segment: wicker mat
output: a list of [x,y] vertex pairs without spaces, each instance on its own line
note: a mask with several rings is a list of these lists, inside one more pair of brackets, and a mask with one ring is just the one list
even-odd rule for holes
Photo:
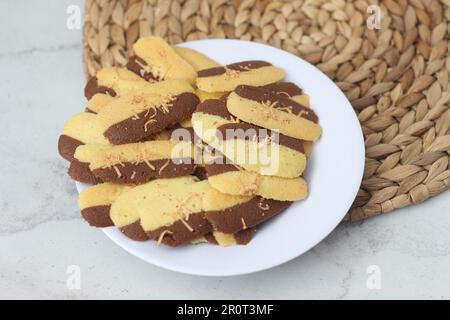
[[[450,182],[449,156],[450,146],[450,95],[449,91],[450,49],[449,40],[450,0],[351,1],[337,0],[330,1],[314,0],[279,1],[246,0],[242,1],[210,0],[87,0],[84,25],[84,67],[87,75],[93,75],[100,66],[123,65],[127,60],[128,49],[139,37],[151,34],[162,36],[171,43],[207,38],[236,38],[268,43],[293,53],[314,64],[334,80],[345,93],[357,113],[365,135],[366,163],[363,182],[347,219],[358,220],[421,202],[448,189]],[[367,28],[366,21],[374,11],[368,13],[369,4],[377,4],[381,10],[381,29]]]

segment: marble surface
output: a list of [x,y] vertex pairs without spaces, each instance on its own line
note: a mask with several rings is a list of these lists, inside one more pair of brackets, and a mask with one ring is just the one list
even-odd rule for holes
[[[80,218],[76,203],[75,185],[65,174],[67,164],[57,155],[56,148],[58,135],[66,119],[83,108],[85,102],[82,92],[84,84],[81,63],[81,31],[66,29],[67,7],[74,4],[82,7],[82,1],[47,0],[44,8],[39,0],[1,0],[0,5],[0,17],[3,27],[0,36],[0,89],[0,126],[4,130],[0,137],[0,298],[55,298],[59,299],[104,298],[192,299],[209,298],[301,299],[426,298],[450,298],[450,236],[450,197],[448,192],[419,205],[359,223],[341,225],[321,243],[303,256],[271,270],[250,275],[227,278],[213,278],[190,276],[167,271],[140,261],[112,243],[101,231],[89,228]],[[66,285],[73,265],[80,270],[80,288]],[[379,286],[370,286],[375,275]]]

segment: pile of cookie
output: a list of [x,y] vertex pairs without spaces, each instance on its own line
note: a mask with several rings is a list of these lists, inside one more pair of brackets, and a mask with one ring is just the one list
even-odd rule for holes
[[195,50],[170,45],[159,37],[146,37],[138,40],[125,68],[105,67],[89,80],[85,88],[85,95],[88,100],[85,111],[71,117],[66,123],[59,138],[58,147],[60,155],[70,163],[68,173],[73,180],[92,185],[81,192],[78,201],[83,218],[92,226],[101,228],[115,226],[126,236],[137,241],[151,240],[171,246],[189,243],[207,242],[224,246],[248,243],[255,234],[256,226],[280,213],[295,201],[305,199],[309,190],[302,176],[314,141],[322,135],[317,116],[309,107],[309,97],[295,84],[283,81],[284,71],[265,61],[245,61],[222,66]]

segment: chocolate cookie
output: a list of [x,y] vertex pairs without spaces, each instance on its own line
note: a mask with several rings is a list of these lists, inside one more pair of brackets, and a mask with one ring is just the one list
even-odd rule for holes
[[97,71],[96,76],[92,77],[87,83],[85,87],[85,96],[89,101],[95,94],[105,94],[113,97],[125,94],[135,90],[140,90],[149,83],[134,73],[126,69],[118,67],[106,67]]
[[196,110],[192,116],[193,128],[197,135],[204,141],[220,152],[234,163],[242,167],[246,170],[256,172],[263,175],[271,175],[289,178],[294,178],[300,176],[305,168],[306,164],[306,157],[303,150],[303,141],[283,135],[277,135],[273,132],[238,120],[231,115],[226,108],[226,103],[224,99],[207,100],[197,106]]
[[300,104],[289,98],[283,97],[268,90],[261,88],[244,85],[238,87],[227,97],[227,108],[230,113],[242,120],[268,129],[277,130],[282,134],[295,138],[311,141],[318,139],[321,134],[321,127],[317,124],[318,118],[314,111]]
[[264,198],[285,201],[291,201],[302,200],[307,196],[308,192],[306,181],[302,177],[292,178],[284,178],[273,176],[269,176],[261,175],[255,172],[247,171],[233,164],[207,164],[205,167],[209,183],[217,190],[223,193],[234,195],[254,196],[258,195]]
[[84,112],[73,116],[68,120],[64,126],[58,141],[58,150],[60,155],[65,159],[69,161],[74,160],[74,154],[77,147],[81,145],[91,143],[108,145],[109,143],[107,139],[102,135],[96,124],[97,118],[95,114]]
[[95,176],[101,179],[102,181],[123,184],[141,184],[157,178],[170,178],[193,174],[195,167],[192,157],[193,152],[191,143],[163,140],[151,141],[115,146],[109,146],[93,144],[80,146],[76,149],[75,156],[76,160],[89,164],[89,168]]
[[170,45],[161,38],[153,36],[149,36],[140,39],[134,44],[133,49],[134,54],[127,65],[127,68],[148,81],[158,81],[168,79],[178,79],[186,81],[191,84],[195,84],[196,72],[192,66],[182,58],[177,53]]
[[176,246],[205,235],[213,231],[203,212],[203,196],[212,189],[207,181],[199,181],[193,176],[170,179],[158,179],[136,187],[121,194],[111,206],[111,218],[115,225],[127,236],[134,236],[129,232],[139,229],[144,230],[149,238],[171,246]]
[[238,196],[234,196],[221,193],[214,189],[205,194],[203,201],[203,205],[206,217],[213,227],[215,231],[226,233],[236,233],[242,230],[246,230],[259,224],[280,213],[292,204],[292,202],[286,201],[281,201],[266,199],[260,197]]
[[265,61],[245,61],[222,66],[198,71],[197,76],[197,87],[201,90],[207,92],[225,92],[234,90],[237,86],[245,84],[247,85],[262,86],[281,80],[284,76],[284,71]]
[[220,66],[218,63],[205,55],[193,49],[184,47],[177,46],[173,46],[173,48],[178,55],[193,67],[196,72],[202,70],[216,67]]
[[112,101],[115,99],[111,96],[107,94],[102,93],[98,93],[94,95],[93,95],[90,100],[89,100],[85,109],[86,112],[88,112],[96,114],[104,107]]
[[309,107],[309,96],[304,94],[302,89],[298,87],[298,86],[291,82],[278,82],[267,85],[260,87],[262,88],[276,94],[289,98],[302,105]]
[[194,94],[194,90],[187,82],[179,80],[167,80],[160,82],[150,84],[143,90],[121,96],[114,100],[99,111],[97,124],[105,137],[113,144],[120,144],[136,142],[161,131],[166,128],[190,117],[195,108],[199,102],[198,97]]
[[227,95],[229,93],[225,92],[211,92],[213,93],[203,91],[199,89],[198,88],[195,92],[198,97],[200,101],[200,102],[204,102],[205,100],[212,99],[219,99]]
[[78,204],[80,208],[82,217],[88,222],[90,226],[103,228],[115,225],[110,218],[110,207],[114,200],[124,191],[130,188],[129,186],[119,185],[108,183],[104,183],[89,187],[80,193],[78,199]]
[[70,163],[68,171],[68,175],[74,180],[83,183],[94,185],[98,184],[103,182],[101,178],[95,176],[93,172],[91,170],[89,166],[89,163],[83,162],[80,161],[74,158]]
[[216,231],[213,232],[204,236],[205,240],[206,241],[211,244],[218,245],[224,247],[238,245],[247,245],[253,238],[256,232],[256,228],[252,227],[238,232],[234,234],[229,234]]

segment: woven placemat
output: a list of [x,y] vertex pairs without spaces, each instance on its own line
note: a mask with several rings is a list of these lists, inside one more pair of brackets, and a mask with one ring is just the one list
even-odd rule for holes
[[[151,34],[163,37],[171,43],[207,38],[235,38],[264,42],[291,52],[316,65],[338,84],[351,102],[358,115],[365,136],[366,152],[366,164],[363,182],[347,219],[358,220],[421,202],[449,188],[450,180],[449,159],[450,141],[449,42],[450,0],[351,1],[337,0],[330,1],[314,0],[281,1],[247,0],[241,1],[211,0],[86,0],[84,26],[84,68],[87,76],[93,75],[101,66],[125,65],[130,47],[140,37]],[[368,29],[366,22],[373,12],[367,9],[371,3],[381,8],[381,29]]]

